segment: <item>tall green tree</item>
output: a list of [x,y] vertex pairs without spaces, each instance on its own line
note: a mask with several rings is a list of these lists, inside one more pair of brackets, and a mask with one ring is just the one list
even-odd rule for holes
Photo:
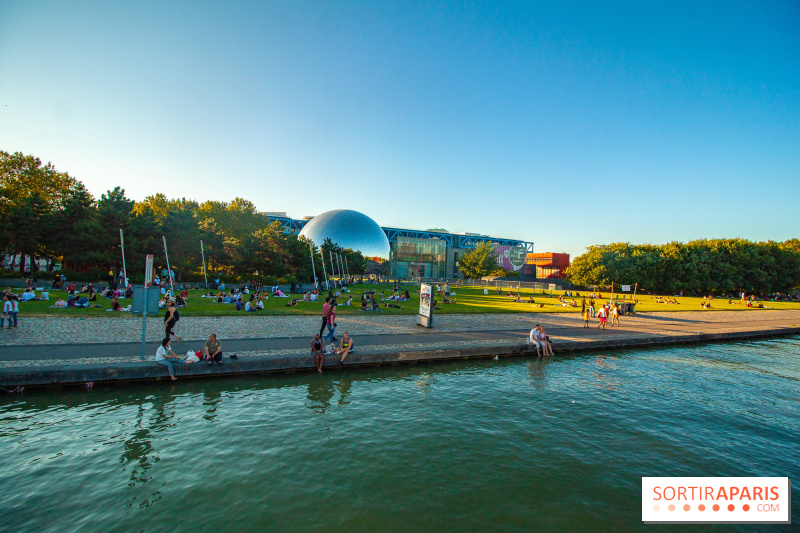
[[0,151],[0,252],[9,253],[21,253],[20,271],[24,272],[26,256],[30,256],[32,265],[35,257],[52,257],[55,253],[46,247],[53,232],[54,213],[62,209],[73,191],[79,183],[66,172],[58,172],[51,163],[43,164],[39,158],[18,152],[11,154],[5,151]]
[[496,246],[488,242],[482,242],[473,249],[461,255],[459,262],[459,269],[466,278],[479,279],[492,273],[495,269],[497,265],[497,261]]

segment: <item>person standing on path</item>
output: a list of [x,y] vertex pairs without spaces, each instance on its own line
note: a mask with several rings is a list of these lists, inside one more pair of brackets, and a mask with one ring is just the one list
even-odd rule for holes
[[616,326],[620,327],[619,318],[619,309],[617,305],[618,304],[613,304],[611,310],[611,327],[615,326],[615,322],[616,322]]
[[586,301],[585,297],[583,297],[581,303],[581,314],[582,316],[585,314],[586,308]]
[[173,336],[180,342],[182,341],[182,338],[173,333],[173,329],[175,325],[180,318],[177,309],[175,308],[175,304],[173,300],[169,300],[167,304],[168,308],[166,313],[164,321],[165,325],[165,337],[169,339]]
[[0,315],[0,329],[3,329],[5,320],[7,317],[9,325],[7,329],[12,329],[12,321],[11,314],[13,307],[12,299],[11,295],[6,295],[3,307],[2,315]]
[[324,355],[322,351],[322,348],[324,344],[324,340],[320,338],[320,334],[315,332],[315,335],[311,342],[311,350],[314,358],[318,373],[322,373],[322,368],[324,361]]
[[172,351],[170,344],[170,339],[168,338],[163,339],[161,345],[158,349],[155,356],[155,361],[167,367],[172,381],[178,380],[177,379],[174,374],[173,364],[190,364]]
[[599,310],[597,315],[599,319],[600,323],[597,327],[600,330],[601,326],[604,331],[607,319],[606,310],[605,306],[601,306]]
[[589,326],[589,318],[590,318],[589,314],[589,310],[584,308],[583,314],[584,320],[584,328],[588,328]]
[[322,323],[319,331],[319,335],[322,336],[327,325],[328,321],[328,317],[330,310],[330,305],[331,297],[327,296],[323,305]]
[[595,317],[596,316],[595,305],[594,299],[590,299],[590,306],[589,308],[591,317]]
[[332,343],[336,341],[335,334],[336,321],[335,323],[336,315],[335,316],[336,309],[336,303],[334,299],[331,304],[329,309],[327,325],[328,329],[328,334],[324,337]]
[[11,320],[13,317],[13,327],[17,329],[17,318],[19,310],[19,300],[16,295],[12,295],[12,307],[11,316],[9,320],[9,328],[11,325]]

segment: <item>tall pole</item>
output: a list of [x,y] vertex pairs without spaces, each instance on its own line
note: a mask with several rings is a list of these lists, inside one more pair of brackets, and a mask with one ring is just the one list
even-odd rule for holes
[[201,254],[203,266],[203,270],[206,287],[207,289],[207,284],[208,284],[207,280],[207,276],[205,263],[204,256],[204,251],[203,242],[201,238],[200,242],[201,250]]
[[612,280],[611,289],[611,303],[613,303],[614,284],[614,283]]
[[314,263],[313,254],[312,244],[310,242],[309,244],[309,248],[312,266],[313,280],[314,284],[316,281],[316,276]]
[[346,257],[344,258],[345,262],[345,269],[346,275],[349,281],[350,276],[349,271],[349,265],[348,265]]
[[638,281],[635,285],[633,299],[633,300],[635,304],[636,297],[636,293],[638,286]]
[[338,253],[336,254],[337,258],[337,265],[339,270],[340,276],[340,278],[343,278],[343,272],[341,258],[339,254]]
[[120,227],[120,239],[121,243],[120,245],[122,252],[123,273],[124,281],[124,285],[127,289],[128,282],[127,284],[128,277],[127,277],[125,257],[124,248],[124,244],[123,231]]
[[323,268],[323,272],[325,279],[326,289],[329,289],[329,281],[328,279],[324,261],[324,257],[322,249],[320,248],[321,261]]
[[162,236],[162,238],[167,266],[167,275],[170,281],[170,289],[174,294],[174,289],[172,272],[170,266],[168,257],[167,246],[165,236]]
[[332,250],[329,250],[330,264],[331,262],[332,272],[332,276],[335,277],[334,265],[333,261],[333,257]]

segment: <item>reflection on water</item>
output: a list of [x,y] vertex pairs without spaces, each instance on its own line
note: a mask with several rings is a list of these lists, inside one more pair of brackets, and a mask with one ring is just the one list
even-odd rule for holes
[[[590,353],[550,358],[521,358],[346,370],[316,374],[295,374],[103,388],[92,391],[36,392],[0,398],[0,486],[13,488],[0,492],[4,528],[29,531],[96,530],[304,530],[308,529],[375,530],[641,530],[639,482],[642,475],[687,475],[800,476],[800,417],[797,413],[800,337],[767,341]],[[800,491],[795,483],[793,521],[799,521]]]
[[318,375],[315,380],[312,378],[308,384],[308,391],[307,396],[308,402],[307,407],[322,415],[330,406],[330,401],[334,395],[334,384],[329,378]]

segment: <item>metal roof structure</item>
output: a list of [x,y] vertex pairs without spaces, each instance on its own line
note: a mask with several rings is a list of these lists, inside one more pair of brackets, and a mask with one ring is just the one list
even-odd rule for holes
[[[527,253],[534,253],[534,243],[515,239],[510,239],[473,234],[444,233],[436,231],[429,231],[405,229],[388,227],[381,227],[390,242],[395,242],[398,237],[417,238],[422,239],[443,240],[450,248],[475,248],[479,243],[488,242],[500,246],[523,247]],[[280,222],[285,232],[299,233],[309,221],[287,217],[268,215],[269,220]]]

